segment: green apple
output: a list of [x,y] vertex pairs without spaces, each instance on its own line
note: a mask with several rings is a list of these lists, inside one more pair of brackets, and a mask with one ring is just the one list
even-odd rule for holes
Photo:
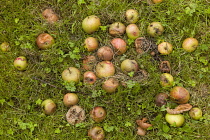
[[174,80],[172,75],[168,73],[163,73],[162,75],[161,73],[160,80],[160,84],[164,87],[169,87],[173,86]]
[[121,70],[125,73],[133,72],[137,72],[139,68],[138,63],[134,60],[127,59],[125,60],[121,63]]
[[41,105],[41,107],[42,107],[44,112],[46,115],[50,115],[54,113],[56,109],[56,105],[51,99],[47,99],[43,101]]
[[173,125],[177,127],[178,127],[182,126],[185,121],[185,119],[183,115],[179,114],[172,115],[174,114],[169,114],[167,113],[165,117],[166,121],[171,125]]
[[28,65],[26,57],[22,56],[17,57],[14,61],[14,67],[19,70],[21,71],[26,70],[27,65]]
[[200,108],[194,107],[196,108],[192,108],[189,112],[190,117],[195,120],[199,120],[202,116],[202,110]]
[[163,42],[159,44],[158,47],[158,51],[163,55],[167,55],[171,53],[173,49],[173,48],[172,44],[171,44],[167,42]]
[[133,39],[135,39],[139,37],[140,35],[140,31],[136,24],[129,24],[126,28],[126,33],[128,37],[128,38]]
[[100,18],[96,17],[98,16],[93,15],[86,17],[82,22],[82,27],[85,32],[89,34],[90,34],[98,30],[98,29],[101,25]]
[[4,52],[11,50],[10,49],[9,43],[8,42],[4,42],[0,45],[0,49]]
[[147,29],[147,33],[151,36],[153,37],[157,36],[162,35],[163,31],[164,33],[164,28],[161,23],[162,22],[153,22],[151,23],[150,23]]
[[70,67],[66,69],[62,72],[62,78],[64,81],[71,82],[76,82],[76,83],[80,81],[80,79],[81,75],[79,70],[76,68],[74,67]]
[[192,52],[195,51],[196,47],[197,49],[198,44],[199,44],[197,39],[193,38],[187,38],[183,41],[182,45],[183,49],[188,52]]
[[136,23],[139,19],[139,14],[137,10],[133,9],[128,9],[125,14],[126,20],[130,23]]

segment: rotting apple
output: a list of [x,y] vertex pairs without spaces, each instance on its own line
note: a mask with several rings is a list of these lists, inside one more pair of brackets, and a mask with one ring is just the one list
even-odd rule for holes
[[123,39],[119,38],[115,38],[111,40],[111,43],[113,47],[116,54],[121,55],[125,53],[127,49],[126,43]]
[[90,112],[90,116],[94,121],[98,123],[103,121],[106,117],[106,112],[104,108],[100,106],[97,106],[93,108]]
[[97,78],[96,77],[95,73],[91,71],[86,71],[84,74],[83,81],[84,83],[89,84],[94,84],[95,83]]
[[84,48],[88,49],[86,50],[90,52],[91,52],[97,49],[99,44],[97,39],[93,37],[89,37],[85,39],[84,44]]
[[71,107],[70,108],[66,114],[66,118],[67,122],[73,125],[80,123],[84,121],[86,117],[85,115],[85,111],[81,106],[75,105]]
[[44,19],[46,19],[47,22],[52,23],[53,23],[59,20],[58,15],[50,8],[45,9],[42,13],[42,17],[43,15]]
[[111,24],[109,28],[109,34],[113,36],[122,35],[126,32],[125,31],[126,28],[124,24],[120,22],[115,22]]
[[26,68],[28,65],[26,57],[22,56],[17,57],[14,61],[14,67],[19,70],[21,71],[26,70]]
[[108,78],[104,83],[103,81],[102,88],[108,93],[112,93],[116,91],[119,86],[119,81],[115,78],[112,77]]
[[115,74],[115,68],[112,62],[108,61],[101,61],[103,62],[99,62],[96,66],[96,76],[100,78],[112,76]]
[[56,105],[53,101],[52,99],[47,99],[43,101],[41,105],[42,109],[43,107],[43,111],[46,115],[50,115],[54,113],[56,109]]
[[174,80],[172,75],[168,73],[164,73],[162,74],[161,74],[160,78],[160,82],[161,86],[165,87],[169,87],[173,86]]
[[137,10],[133,9],[128,9],[125,14],[126,20],[130,23],[136,23],[139,19],[139,14]]
[[200,108],[196,107],[192,108],[189,112],[190,117],[195,120],[199,120],[202,116],[202,110]]
[[126,28],[126,33],[128,37],[128,38],[133,39],[135,39],[139,37],[140,35],[140,31],[136,24],[129,24]]
[[73,67],[70,67],[66,69],[62,72],[62,78],[64,81],[71,82],[76,82],[76,83],[80,81],[81,74],[79,70],[77,68]]
[[79,98],[78,98],[77,94],[73,93],[68,93],[66,94],[65,94],[63,98],[63,102],[66,107],[71,107],[69,106],[75,105],[79,102]]
[[162,35],[163,31],[164,33],[164,28],[161,23],[162,22],[153,22],[151,23],[150,23],[147,29],[147,33],[151,36],[153,37],[157,36]]
[[168,94],[164,93],[160,93],[156,95],[155,98],[155,104],[160,107],[166,104],[167,102]]
[[195,38],[190,38],[192,37],[188,38],[187,38],[183,41],[182,46],[184,50],[188,52],[192,52],[196,50],[195,49],[198,47],[198,43],[199,44],[197,39]]
[[82,22],[82,27],[85,32],[89,34],[90,34],[98,30],[98,29],[101,25],[100,18],[94,15],[93,15],[86,17]]
[[183,115],[179,114],[169,114],[167,113],[165,117],[166,121],[171,125],[176,126],[174,127],[178,127],[182,126],[185,121],[185,119]]
[[85,70],[93,70],[94,66],[95,66],[97,61],[95,56],[93,55],[88,55],[90,56],[85,56],[83,60],[83,65],[82,65]]
[[104,132],[103,128],[99,127],[100,126],[96,126],[94,127],[89,129],[88,132],[88,136],[93,140],[104,140],[105,136],[105,132]]
[[190,98],[190,95],[187,89],[183,88],[185,87],[175,86],[177,87],[173,87],[170,91],[170,96],[171,100],[173,100],[175,102],[179,104],[183,104],[188,102]]
[[46,49],[51,48],[54,43],[55,43],[54,39],[50,34],[46,33],[43,33],[39,34],[39,35],[36,40],[36,42],[37,46],[41,49]]
[[97,55],[99,59],[103,60],[108,61],[112,60],[114,54],[113,50],[109,47],[108,46],[104,46],[100,48],[99,48],[97,52]]
[[169,42],[163,42],[159,44],[158,47],[158,51],[163,55],[167,55],[171,53],[173,49],[172,43],[171,45]]
[[0,49],[4,52],[6,52],[10,50],[10,46],[8,42],[4,42],[0,45]]
[[137,72],[139,69],[138,63],[134,60],[126,59],[121,63],[121,69],[124,73],[128,74],[126,73],[133,72]]

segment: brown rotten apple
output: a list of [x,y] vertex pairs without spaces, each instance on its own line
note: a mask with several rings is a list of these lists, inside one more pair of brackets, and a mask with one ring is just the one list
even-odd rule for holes
[[106,117],[106,112],[104,108],[99,106],[97,106],[93,108],[90,112],[90,116],[94,121],[98,123],[103,121]]
[[111,48],[107,46],[102,46],[104,47],[99,48],[97,52],[97,54],[99,58],[99,59],[107,61],[110,61],[113,57],[114,53],[112,49]]
[[81,75],[79,70],[77,68],[73,67],[70,67],[66,69],[62,72],[62,78],[64,81],[71,82],[79,82],[80,78]]
[[46,20],[47,21],[50,23],[54,23],[55,22],[59,20],[57,19],[59,19],[57,14],[50,8],[45,9],[42,13],[42,15]]
[[87,51],[91,52],[92,51],[96,50],[98,47],[98,40],[96,38],[92,37],[89,37],[85,39],[84,44],[85,44],[84,47],[85,49],[86,47]]
[[156,105],[161,107],[162,106],[166,104],[167,102],[168,95],[165,93],[160,93],[156,95],[155,98],[155,103]]
[[90,56],[86,56],[83,60],[83,65],[82,65],[85,70],[93,70],[94,67],[97,61],[95,56],[91,55]]
[[121,55],[125,53],[127,49],[126,43],[123,39],[119,38],[113,38],[115,39],[111,40],[111,43],[114,48],[114,51],[117,53],[115,54]]
[[84,81],[83,79],[84,83],[89,84],[94,84],[96,82],[96,78],[97,79],[95,74],[93,73],[95,72],[90,71],[86,71],[84,74]]
[[112,62],[108,61],[101,61],[103,62],[99,62],[96,66],[96,73],[97,77],[101,78],[106,77],[113,76],[115,72],[115,68]]
[[188,91],[186,91],[188,90],[184,88],[179,86],[175,86],[177,87],[172,88],[170,92],[170,98],[175,102],[181,104],[187,103],[189,101],[190,95]]
[[75,125],[75,124],[83,122],[85,119],[86,118],[84,109],[81,107],[77,105],[75,105],[71,107],[68,111],[66,115],[66,118],[69,123],[73,125]]
[[115,36],[119,35],[123,35],[125,32],[125,28],[126,28],[124,24],[120,22],[114,22],[116,23],[112,23],[109,28],[109,34]]
[[100,126],[96,126],[88,130],[88,136],[93,140],[104,140],[105,136],[105,134],[103,128],[99,127]]
[[41,105],[42,109],[43,107],[43,111],[46,115],[50,115],[54,113],[56,109],[56,105],[51,99],[47,99],[43,101]]
[[119,85],[119,81],[117,79],[110,77],[112,78],[107,79],[102,85],[102,87],[107,93],[111,93],[115,92]]
[[41,49],[46,49],[51,48],[54,43],[55,43],[54,38],[50,35],[46,33],[43,33],[41,34],[37,37],[36,42],[37,46]]
[[93,15],[86,17],[82,22],[82,27],[85,32],[89,34],[93,33],[93,32],[97,31],[101,24],[100,20],[97,16]]

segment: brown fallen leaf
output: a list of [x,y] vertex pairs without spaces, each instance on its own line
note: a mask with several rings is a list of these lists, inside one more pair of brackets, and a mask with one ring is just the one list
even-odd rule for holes
[[178,105],[175,109],[169,109],[171,108],[167,107],[167,113],[172,114],[178,114],[182,113],[186,111],[189,111],[192,107],[192,105],[188,104],[180,104],[182,105]]

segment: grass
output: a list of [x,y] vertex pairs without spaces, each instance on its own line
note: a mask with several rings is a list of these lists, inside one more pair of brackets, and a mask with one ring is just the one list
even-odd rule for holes
[[[100,126],[104,128],[106,135],[106,139],[115,140],[148,139],[156,139],[191,140],[195,139],[204,140],[210,139],[210,132],[209,128],[210,122],[210,98],[209,93],[210,89],[209,80],[210,71],[209,63],[210,13],[209,2],[205,0],[198,1],[194,0],[172,0],[153,5],[148,5],[146,0],[121,0],[117,1],[107,0],[37,0],[1,0],[0,17],[0,43],[7,41],[11,47],[11,51],[7,52],[0,52],[0,127],[0,139],[32,139],[36,140],[55,139],[73,139],[82,140],[89,139],[87,135],[87,130],[93,126]],[[91,87],[86,86],[81,83],[75,85],[64,83],[61,77],[62,71],[69,66],[73,66],[81,69],[82,73],[84,72],[81,67],[82,63],[81,58],[86,55],[91,54],[84,49],[82,44],[86,37],[91,36],[98,38],[101,46],[108,44],[109,45],[112,38],[107,31],[101,29],[93,34],[89,35],[84,32],[81,27],[81,22],[86,16],[94,14],[100,18],[104,28],[108,28],[108,25],[116,21],[120,21],[127,25],[124,15],[125,11],[131,8],[138,10],[140,15],[140,20],[136,23],[141,31],[141,36],[147,36],[146,29],[149,23],[156,21],[161,22],[165,28],[164,34],[154,39],[157,44],[163,41],[167,41],[174,45],[174,49],[171,54],[160,58],[170,61],[172,70],[171,73],[175,80],[175,86],[182,86],[189,90],[191,97],[189,103],[202,109],[204,115],[199,121],[191,120],[187,112],[182,114],[186,117],[185,124],[181,127],[177,128],[169,125],[164,118],[166,113],[165,106],[161,108],[154,105],[154,99],[155,95],[161,92],[169,93],[170,89],[161,87],[159,83],[159,77],[161,73],[158,67],[160,61],[156,61],[148,54],[138,55],[135,53],[134,42],[128,39],[126,35],[120,36],[129,43],[129,49],[125,55],[116,57],[113,61],[117,67],[123,59],[129,58],[134,59],[140,64],[141,68],[147,71],[149,75],[147,78],[137,81],[129,80],[127,88],[120,86],[117,92],[110,95],[105,93],[101,87],[101,79]],[[63,104],[62,99],[67,90],[78,91],[79,100],[79,105],[85,109],[87,116],[85,122],[75,126],[69,125],[64,117],[68,109]],[[44,32],[50,33],[55,39],[56,43],[53,48],[46,50],[39,50],[35,43],[37,35]],[[91,120],[88,113],[95,106],[103,106],[107,111],[107,117],[102,123],[96,123]],[[135,120],[147,117],[153,126],[144,137],[136,135],[136,125]],[[40,107],[41,102],[49,98],[53,99],[57,105],[57,109],[54,115],[48,116],[44,115]],[[48,7],[53,8],[60,17],[60,21],[52,25],[47,23],[42,17],[41,12]],[[181,47],[182,41],[188,37],[196,37],[199,41],[199,46],[194,52],[190,53],[185,52]],[[28,59],[29,65],[26,71],[22,72],[15,69],[13,64],[14,59],[22,54]],[[49,83],[60,88],[56,88],[46,83]],[[170,107],[175,104],[169,102]],[[42,80],[35,80],[38,78]]]

